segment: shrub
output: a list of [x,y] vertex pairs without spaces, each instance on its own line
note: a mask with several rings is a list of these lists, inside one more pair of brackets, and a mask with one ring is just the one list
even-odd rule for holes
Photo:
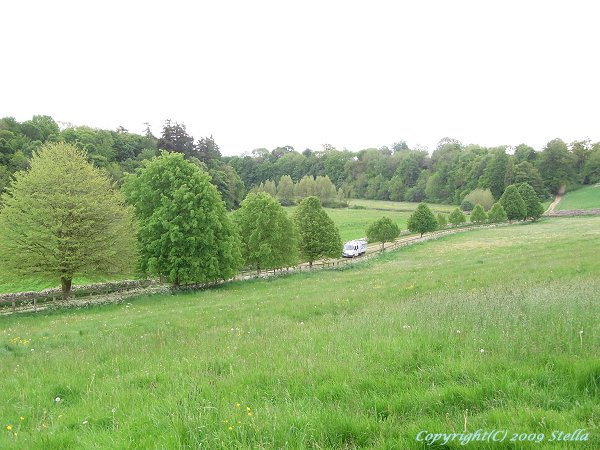
[[482,206],[478,204],[477,204],[473,210],[470,216],[470,221],[473,223],[483,223],[487,220],[487,216]]
[[511,185],[506,188],[499,201],[499,202],[503,207],[509,221],[514,220],[524,220],[527,216],[527,207],[516,186],[515,185]]
[[492,207],[489,213],[488,214],[488,219],[490,223],[498,223],[503,222],[507,220],[507,216],[505,211],[501,204],[497,201]]
[[522,183],[516,186],[526,205],[526,217],[531,219],[536,220],[542,215],[544,211],[537,194],[533,188],[527,183]]
[[473,210],[474,206],[471,202],[467,200],[463,200],[460,206],[460,209],[463,211],[469,211]]
[[446,228],[446,227],[448,223],[447,216],[444,214],[440,213],[439,212],[437,216],[438,228],[441,229]]
[[455,208],[451,213],[449,216],[449,222],[454,225],[458,225],[463,223],[466,222],[466,218],[462,211],[461,212],[459,208]]
[[494,197],[489,189],[485,189],[477,188],[465,196],[464,201],[468,201],[473,205],[480,204],[486,212],[491,208],[494,202]]

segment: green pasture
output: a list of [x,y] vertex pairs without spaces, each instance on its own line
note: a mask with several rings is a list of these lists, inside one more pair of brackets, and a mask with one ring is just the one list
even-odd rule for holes
[[[338,227],[342,241],[344,242],[366,236],[366,229],[370,224],[384,216],[388,217],[397,223],[402,231],[407,229],[407,225],[408,219],[412,213],[408,211],[385,210],[377,209],[325,208],[327,213]],[[295,207],[287,207],[288,212],[291,216]],[[413,204],[415,208],[417,204]]]
[[[350,207],[363,207],[369,209],[389,210],[406,211],[410,212],[415,210],[419,203],[405,202],[399,202],[380,200],[350,199],[349,202]],[[435,213],[440,212],[451,212],[457,205],[437,204],[432,204],[428,203],[428,205]]]
[[[0,317],[0,448],[15,449],[197,449],[416,449],[433,448],[456,449],[600,449],[600,306],[600,260],[593,242],[600,240],[600,217],[544,219],[536,223],[476,230],[405,248],[344,270],[314,272],[264,280],[231,283],[215,289],[176,295],[138,298],[124,304],[54,312]],[[457,440],[442,447],[428,447],[415,439],[423,429],[437,434],[503,428],[512,433],[543,433],[549,439],[553,431],[588,430],[588,442],[520,444],[508,442],[460,444]]]
[[585,210],[596,209],[600,209],[600,185],[592,185],[571,192],[567,192],[558,204],[556,208],[558,210],[570,210],[581,209]]

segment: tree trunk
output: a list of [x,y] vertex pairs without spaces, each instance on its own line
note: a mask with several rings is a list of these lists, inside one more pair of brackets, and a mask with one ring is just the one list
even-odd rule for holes
[[384,242],[382,242],[381,245],[381,252],[385,251],[384,250]]
[[69,297],[71,289],[72,281],[72,279],[70,278],[61,277],[62,297],[63,301],[67,301]]

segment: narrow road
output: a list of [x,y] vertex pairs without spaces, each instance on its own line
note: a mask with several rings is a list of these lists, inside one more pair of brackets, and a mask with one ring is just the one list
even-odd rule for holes
[[549,205],[548,209],[544,212],[544,215],[548,215],[552,213],[557,205],[560,203],[565,192],[565,187],[563,184],[559,189],[559,190],[556,197],[553,202]]

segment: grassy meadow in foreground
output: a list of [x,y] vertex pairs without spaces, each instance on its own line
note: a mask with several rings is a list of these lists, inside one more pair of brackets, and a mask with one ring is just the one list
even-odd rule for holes
[[[466,449],[553,448],[599,448],[600,398],[600,278],[600,264],[594,244],[600,239],[600,218],[586,218],[543,219],[539,223],[473,231],[402,249],[346,270],[315,272],[265,280],[231,283],[216,289],[180,295],[138,298],[126,304],[0,318],[0,448],[45,449],[83,448],[338,449],[346,448],[409,449],[427,448],[414,439],[420,431],[445,432],[484,429],[505,429],[515,433],[547,433],[583,428],[591,432],[588,443],[490,444],[470,443]],[[457,440],[441,449],[465,448]]]
[[567,192],[559,203],[556,208],[557,210],[592,209],[600,209],[600,185],[595,185],[589,186],[570,192]]

